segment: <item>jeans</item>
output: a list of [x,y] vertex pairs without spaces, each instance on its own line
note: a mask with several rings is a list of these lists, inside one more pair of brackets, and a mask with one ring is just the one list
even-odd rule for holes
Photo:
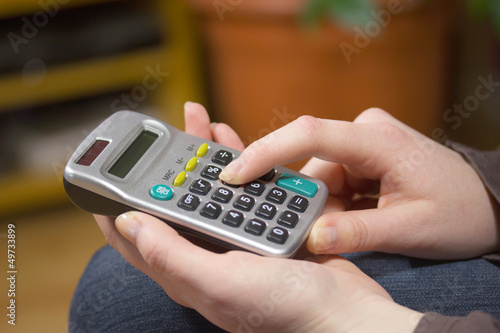
[[[223,332],[206,320],[194,310],[183,307],[173,302],[155,282],[131,265],[117,252],[108,245],[97,252],[91,260],[78,285],[74,294],[70,309],[69,332],[123,332]],[[471,311],[482,310],[500,319],[500,267],[483,259],[477,259],[462,261],[435,261],[409,258],[397,255],[367,252],[344,255],[385,288],[397,303],[421,312],[433,311],[444,315],[465,316]]]

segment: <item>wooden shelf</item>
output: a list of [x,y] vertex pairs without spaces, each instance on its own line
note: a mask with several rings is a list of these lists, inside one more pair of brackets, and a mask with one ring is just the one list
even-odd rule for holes
[[[151,3],[162,17],[162,28],[169,37],[165,44],[152,48],[126,52],[116,55],[66,63],[46,68],[46,72],[24,75],[20,73],[0,76],[0,90],[2,94],[0,101],[0,112],[41,105],[45,105],[97,95],[109,92],[132,89],[137,85],[141,85],[148,74],[147,67],[156,70],[157,66],[162,73],[170,73],[162,84],[151,92],[151,100],[157,109],[164,111],[164,120],[179,128],[183,128],[183,103],[188,100],[203,102],[201,73],[196,43],[193,37],[193,29],[188,5],[182,0],[151,0]],[[0,216],[6,216],[63,202],[69,202],[64,190],[62,182],[53,172],[41,173],[19,172],[0,174]],[[37,0],[1,0],[0,5],[0,19],[22,15],[31,15],[42,9]],[[82,5],[109,2],[117,0],[72,0],[65,5],[61,5],[61,9]]]
[[65,193],[62,181],[58,180],[53,173],[43,173],[37,174],[22,172],[12,172],[14,173],[4,175],[0,177],[0,216],[4,216],[14,212],[26,212],[41,208],[48,205],[52,205],[58,203],[70,202]]
[[[101,92],[130,87],[141,82],[146,74],[146,66],[155,68],[157,64],[161,64],[161,68],[166,68],[165,64],[169,54],[161,49],[156,48],[128,53],[113,57],[92,60],[83,62],[71,63],[48,69],[43,78],[38,78],[36,73],[28,77],[17,74],[0,77],[0,90],[2,94],[0,101],[0,111],[19,106],[50,103],[63,99],[76,98]],[[27,87],[26,82],[34,82],[38,80],[42,82],[37,86]]]
[[[40,5],[38,0],[2,0],[0,3],[0,19],[24,15],[44,10]],[[115,1],[117,0],[66,0],[60,2],[67,2],[64,4],[59,4],[59,10],[86,5]],[[48,3],[51,1],[42,0],[43,3]],[[56,9],[49,9],[52,10]]]

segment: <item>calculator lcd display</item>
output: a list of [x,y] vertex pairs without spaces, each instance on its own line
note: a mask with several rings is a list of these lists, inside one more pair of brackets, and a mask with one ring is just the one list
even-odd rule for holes
[[124,178],[137,163],[146,152],[151,146],[155,142],[159,135],[155,133],[150,131],[144,130],[132,143],[119,158],[108,171],[111,174],[121,178]]

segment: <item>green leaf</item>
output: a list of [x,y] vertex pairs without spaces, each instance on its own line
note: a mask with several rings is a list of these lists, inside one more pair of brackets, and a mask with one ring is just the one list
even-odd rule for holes
[[373,0],[310,0],[303,12],[301,20],[305,25],[316,25],[323,21],[328,19],[336,23],[338,23],[352,27],[365,24],[372,20],[370,12],[376,8]]
[[500,1],[496,0],[492,1],[490,1],[490,7],[489,11],[490,15],[490,22],[498,38],[500,38]]
[[336,22],[349,26],[365,25],[367,23],[374,19],[373,18],[370,13],[370,12],[376,8],[373,2],[369,0],[331,0],[329,6],[329,10],[331,19]]

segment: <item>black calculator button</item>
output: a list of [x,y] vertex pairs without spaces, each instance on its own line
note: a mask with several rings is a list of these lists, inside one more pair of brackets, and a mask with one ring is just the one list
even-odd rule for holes
[[260,196],[263,192],[265,188],[265,186],[263,183],[255,181],[254,181],[250,183],[249,182],[246,186],[245,184],[244,190],[245,192],[256,196]]
[[196,179],[191,185],[189,189],[192,192],[199,193],[197,194],[205,195],[210,191],[211,187],[211,183],[205,180],[201,179]]
[[201,208],[200,213],[203,216],[207,217],[211,219],[216,219],[220,214],[222,210],[222,208],[219,204],[212,202],[208,202]]
[[198,197],[192,194],[185,194],[180,200],[178,203],[178,206],[183,209],[191,211],[194,211],[197,207],[199,205],[200,201]]
[[280,204],[283,203],[287,196],[287,195],[286,191],[277,187],[274,187],[274,188],[270,190],[266,197],[266,200]]
[[223,185],[234,188],[238,188],[241,186],[239,185],[231,184],[224,182],[226,181],[221,181]]
[[276,173],[276,171],[273,167],[273,169],[269,171],[265,174],[259,178],[260,180],[267,181],[271,181],[274,177]]
[[255,212],[256,215],[263,218],[268,219],[272,219],[276,213],[277,209],[276,206],[273,205],[269,203],[263,203],[259,205]]
[[230,226],[235,227],[239,227],[243,221],[244,217],[243,213],[233,210],[229,210],[224,216],[222,220],[223,223]]
[[280,244],[284,244],[286,241],[288,237],[288,231],[282,228],[278,227],[274,227],[267,236],[267,239],[272,242]]
[[309,201],[305,198],[301,196],[297,195],[291,199],[287,206],[289,208],[300,212],[304,212],[306,209],[309,203]]
[[220,167],[215,166],[211,165],[208,165],[202,170],[201,175],[204,177],[213,180],[217,180],[222,170]]
[[296,213],[289,211],[284,211],[279,217],[277,222],[281,225],[286,226],[284,227],[294,228],[297,223],[299,219],[299,217]]
[[212,199],[213,199],[220,202],[225,203],[229,202],[233,195],[233,193],[232,191],[228,189],[223,187],[220,187],[216,189],[212,195]]
[[242,194],[244,195],[237,196],[239,197],[234,201],[233,206],[236,208],[246,211],[250,211],[252,208],[255,202],[255,200],[253,197],[246,195]]
[[233,154],[227,151],[223,150],[220,150],[216,152],[212,158],[212,161],[215,163],[225,166],[229,164],[232,160],[233,158]]
[[248,233],[258,236],[262,235],[264,232],[266,228],[266,223],[257,219],[251,219],[246,225],[244,230]]

